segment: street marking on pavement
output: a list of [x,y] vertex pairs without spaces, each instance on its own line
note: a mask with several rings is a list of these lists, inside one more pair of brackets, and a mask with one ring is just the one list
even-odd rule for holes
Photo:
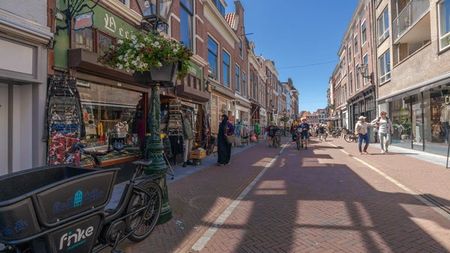
[[253,188],[260,179],[264,174],[274,163],[283,152],[286,147],[290,145],[289,143],[283,145],[282,149],[279,152],[270,162],[266,164],[264,168],[254,179],[240,194],[219,216],[203,235],[200,237],[192,247],[191,250],[195,251],[199,251],[203,250],[206,245],[218,230],[225,222],[235,209],[246,196]]
[[[450,217],[449,214],[436,205],[420,195],[421,194],[409,188],[380,170],[366,162],[348,153],[347,151],[340,149],[340,151],[366,166],[370,169],[383,177],[398,187],[402,189],[413,196],[420,201],[431,208],[445,218],[450,221]],[[334,147],[339,147],[335,145],[336,144],[329,143],[328,144]]]

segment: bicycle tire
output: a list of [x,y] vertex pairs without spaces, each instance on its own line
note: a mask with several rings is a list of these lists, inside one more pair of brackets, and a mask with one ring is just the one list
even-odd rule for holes
[[[159,218],[161,212],[162,204],[162,192],[158,184],[151,181],[145,181],[138,185],[141,188],[145,190],[150,196],[142,192],[135,192],[131,198],[128,205],[127,209],[127,213],[131,213],[135,210],[141,208],[146,205],[149,205],[147,209],[145,209],[144,213],[138,213],[126,219],[128,231],[132,232],[128,237],[128,239],[134,242],[139,242],[147,238],[151,233],[155,227]],[[153,199],[154,203],[150,203]]]
[[353,141],[352,135],[351,134],[348,134],[344,135],[344,140],[349,143],[352,143]]

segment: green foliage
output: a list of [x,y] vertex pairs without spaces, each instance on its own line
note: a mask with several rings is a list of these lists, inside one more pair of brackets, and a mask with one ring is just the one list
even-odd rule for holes
[[188,74],[192,52],[177,41],[172,39],[168,39],[160,35],[152,33],[137,33],[139,34],[134,34],[128,39],[118,40],[116,44],[111,46],[99,59],[100,62],[111,67],[127,71],[128,72],[144,72],[154,68],[158,68],[168,64],[179,63],[179,67],[178,78],[182,78]]

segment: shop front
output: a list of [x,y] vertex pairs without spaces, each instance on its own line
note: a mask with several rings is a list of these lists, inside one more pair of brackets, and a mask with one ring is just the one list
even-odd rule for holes
[[[147,111],[150,88],[136,83],[132,75],[124,71],[107,67],[99,63],[98,59],[109,46],[120,38],[126,38],[138,31],[136,26],[98,5],[93,12],[74,17],[74,28],[70,33],[61,31],[56,38],[54,67],[56,71],[55,75],[49,76],[50,91],[47,98],[47,116],[48,148],[47,161],[50,165],[73,162],[86,167],[106,167],[115,166],[126,167],[131,166],[131,162],[140,158],[144,147],[147,130]],[[73,149],[73,144],[78,142],[84,145],[83,152]],[[76,108],[71,111],[67,108]]]
[[29,17],[43,15],[42,8],[31,9],[24,15],[15,15],[7,11],[11,4],[6,3],[0,10],[0,175],[6,174],[33,167],[45,165],[45,144],[42,140],[45,110],[45,96],[47,89],[47,47],[53,36],[46,24],[46,19],[34,22],[20,16]]
[[366,116],[366,121],[370,122],[377,117],[376,112],[376,107],[375,92],[374,88],[370,88],[353,97],[348,101],[348,109],[350,117],[349,118],[349,124],[354,127],[360,116]]
[[211,134],[218,135],[219,126],[221,119],[221,115],[225,114],[232,120],[234,116],[234,108],[233,101],[235,101],[235,97],[233,92],[228,88],[224,87],[213,80],[211,80],[212,84],[212,90],[210,104],[211,124]]
[[[204,74],[204,67],[192,61],[189,74],[182,80],[178,80],[175,93],[176,97],[167,97],[162,100],[162,129],[163,133],[168,136],[168,140],[171,148],[166,152],[174,163],[178,161],[187,162],[191,156],[192,150],[201,148],[205,149],[209,146],[210,138],[210,127],[209,114],[207,109],[210,98],[210,94],[205,83]],[[177,160],[178,153],[180,155]]]
[[389,116],[393,123],[394,132],[392,136],[392,144],[396,146],[418,150],[441,155],[447,155],[447,151],[449,140],[450,102],[450,82],[445,83],[438,85],[430,85],[385,99],[379,101],[381,111],[388,109]]

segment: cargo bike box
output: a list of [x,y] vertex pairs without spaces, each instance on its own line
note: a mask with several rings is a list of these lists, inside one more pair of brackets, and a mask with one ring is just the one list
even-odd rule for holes
[[50,248],[47,252],[66,252],[68,246],[72,248],[71,252],[85,252],[91,248],[95,242],[95,235],[103,217],[102,210],[110,200],[118,169],[96,170],[65,166],[56,166],[54,167],[43,167],[23,171],[0,177],[0,242],[9,245],[13,245],[39,238],[45,238],[44,242]]

